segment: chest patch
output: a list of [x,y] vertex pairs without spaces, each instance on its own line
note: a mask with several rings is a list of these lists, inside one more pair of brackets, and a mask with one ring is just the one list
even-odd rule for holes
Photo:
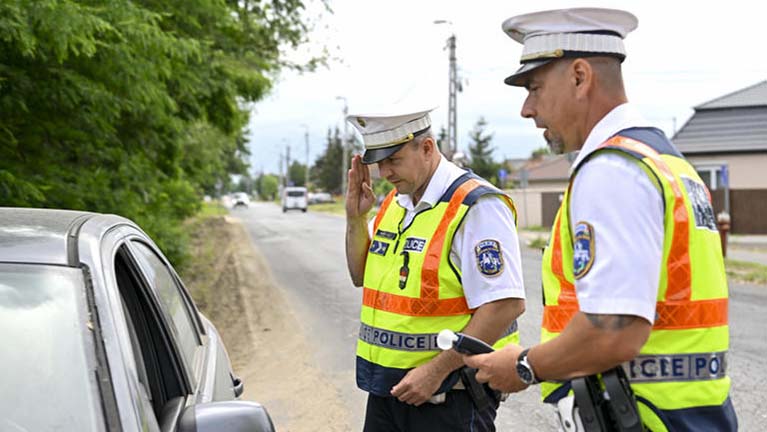
[[381,229],[378,229],[375,234],[376,237],[381,237],[386,239],[393,240],[397,237],[397,234],[393,232],[385,231]]
[[503,272],[504,266],[500,243],[496,240],[490,239],[486,239],[477,243],[475,250],[476,259],[478,268],[482,274],[489,276],[497,276]]
[[681,177],[687,191],[691,204],[694,215],[695,223],[697,228],[707,229],[713,231],[717,231],[713,209],[709,200],[705,186],[692,179],[685,177]]
[[426,243],[426,239],[414,237],[408,237],[405,242],[403,249],[404,251],[413,252],[422,252],[424,248]]
[[592,225],[586,222],[582,221],[576,224],[574,232],[574,241],[573,270],[575,279],[580,279],[588,273],[592,266],[595,259],[595,251],[594,230]]
[[382,256],[386,256],[385,255],[390,245],[390,243],[385,242],[377,240],[373,240],[369,249],[369,253],[377,254]]

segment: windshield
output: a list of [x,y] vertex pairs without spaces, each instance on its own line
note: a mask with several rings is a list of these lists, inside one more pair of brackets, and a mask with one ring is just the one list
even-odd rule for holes
[[301,197],[305,196],[306,193],[303,191],[288,191],[287,194],[290,197]]
[[103,429],[94,369],[92,341],[88,329],[88,316],[86,309],[83,274],[79,269],[61,267],[13,264],[0,264],[0,331],[3,347],[0,351],[0,431],[89,431]]

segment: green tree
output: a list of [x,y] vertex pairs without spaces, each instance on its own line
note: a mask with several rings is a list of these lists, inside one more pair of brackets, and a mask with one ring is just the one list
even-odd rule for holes
[[245,104],[259,100],[269,91],[274,76],[284,67],[314,68],[319,60],[314,58],[305,65],[291,65],[282,58],[283,47],[301,44],[306,31],[302,0],[206,0],[184,1],[146,0],[109,0],[101,3],[83,0],[0,1],[0,199],[0,205],[54,207],[117,213],[133,219],[155,238],[172,261],[183,257],[183,241],[179,221],[198,210],[201,195],[227,189],[230,173],[246,173],[247,144],[243,130],[248,118]]
[[335,128],[333,132],[329,128],[327,135],[327,146],[325,152],[319,156],[315,163],[315,167],[312,171],[314,178],[314,182],[322,189],[335,194],[341,193],[341,184],[342,166],[341,161],[343,154],[339,129]]
[[530,159],[540,159],[547,155],[548,155],[552,154],[550,149],[548,146],[544,146],[536,149],[531,153],[531,155]]
[[288,181],[291,182],[295,186],[306,186],[306,165],[300,163],[294,160],[291,164],[288,173]]
[[444,146],[448,145],[448,140],[447,131],[445,127],[441,126],[438,134],[437,135],[436,139],[438,146],[439,147],[441,151],[444,147]]
[[279,188],[279,179],[277,176],[269,174],[263,174],[259,176],[256,182],[257,188],[259,195],[263,200],[272,201],[276,199]]
[[470,161],[467,167],[472,169],[473,172],[486,179],[494,184],[498,185],[497,173],[500,165],[494,161],[493,156],[494,149],[491,145],[493,135],[484,133],[487,123],[483,117],[480,117],[469,135],[471,142],[469,146],[469,153]]

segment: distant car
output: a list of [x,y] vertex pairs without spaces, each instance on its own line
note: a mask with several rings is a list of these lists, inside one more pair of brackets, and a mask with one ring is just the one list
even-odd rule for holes
[[334,203],[334,200],[331,194],[326,192],[315,192],[313,193],[309,193],[308,198],[308,204]]
[[249,207],[250,203],[250,197],[246,193],[242,192],[236,192],[232,194],[232,208],[241,207]]
[[118,216],[58,210],[0,208],[0,330],[4,347],[0,353],[0,431],[213,431],[275,431],[266,409],[258,403],[236,400],[243,391],[243,383],[233,373],[227,353],[215,326],[200,313],[179,277],[151,239],[134,223]]
[[306,212],[307,211],[308,203],[307,191],[306,187],[285,187],[282,196],[282,211],[287,213],[287,210],[296,209]]

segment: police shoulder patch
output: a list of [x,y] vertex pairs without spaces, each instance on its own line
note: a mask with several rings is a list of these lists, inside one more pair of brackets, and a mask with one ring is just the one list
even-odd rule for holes
[[500,243],[496,240],[490,239],[486,239],[477,243],[475,247],[475,254],[478,268],[482,274],[489,276],[497,276],[503,272],[504,266]]
[[595,245],[594,230],[592,225],[585,221],[581,221],[576,224],[574,232],[574,241],[573,270],[575,279],[580,279],[588,273],[592,266],[595,259]]

